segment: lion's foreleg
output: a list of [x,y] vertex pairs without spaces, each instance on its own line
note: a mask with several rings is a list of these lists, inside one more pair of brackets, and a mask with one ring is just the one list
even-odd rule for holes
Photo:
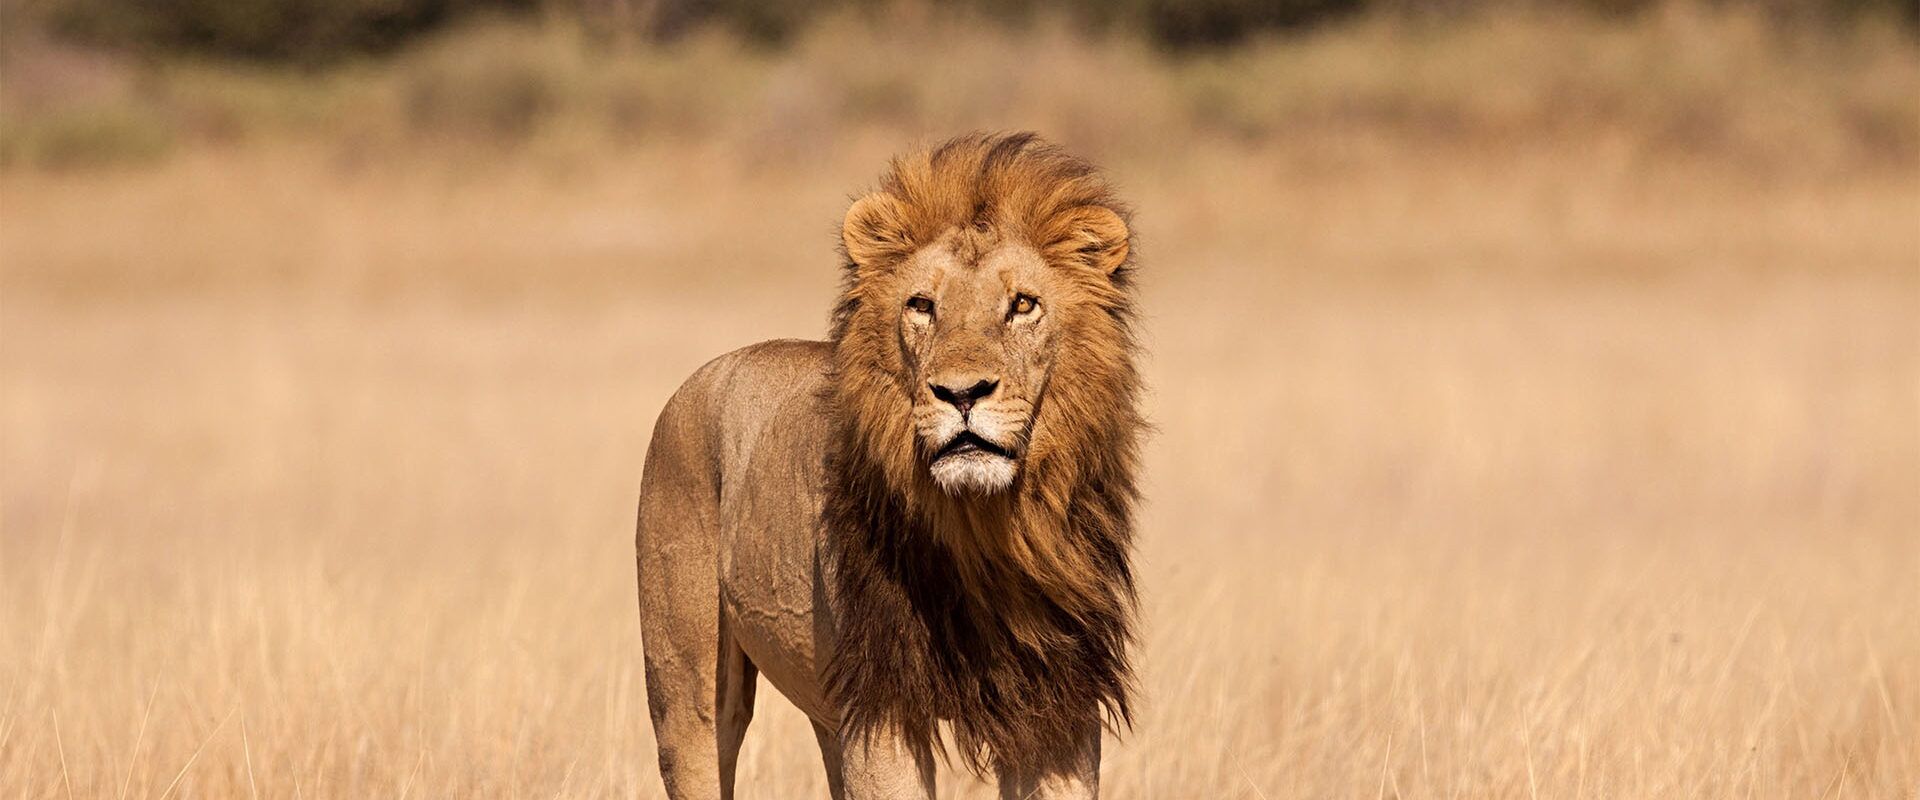
[[914,753],[899,737],[886,732],[877,730],[863,735],[842,735],[839,744],[842,756],[842,774],[846,800],[931,800],[935,797],[934,768],[930,755]]
[[1028,771],[1002,770],[999,776],[999,792],[1002,800],[1094,800],[1099,795],[1099,772],[1101,737],[1101,727],[1096,719],[1087,723],[1076,752],[1063,755],[1055,766]]

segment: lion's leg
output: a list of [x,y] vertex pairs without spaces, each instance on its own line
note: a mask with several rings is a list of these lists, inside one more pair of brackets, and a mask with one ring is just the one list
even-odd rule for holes
[[636,541],[638,581],[648,708],[655,732],[661,776],[670,800],[720,800],[724,797],[721,777],[720,738],[725,680],[722,668],[736,649],[724,634],[719,600],[717,495],[699,450],[682,435],[685,425],[670,402],[656,430],[643,476]]
[[643,625],[648,706],[655,734],[661,776],[670,800],[717,800],[721,798],[716,707],[717,657],[710,633],[706,642],[682,642],[658,624]]
[[726,633],[724,623],[706,654],[694,648],[683,648],[650,625],[646,631],[646,673],[649,709],[655,729],[662,779],[671,800],[727,800],[733,796],[735,769],[740,748],[753,713],[758,671]]
[[896,737],[877,731],[868,736],[839,737],[846,800],[933,800],[935,793],[933,764],[930,755],[917,755]]
[[1094,800],[1099,795],[1099,772],[1101,729],[1096,719],[1088,724],[1076,752],[1065,755],[1056,766],[1025,772],[1003,770],[999,776],[999,792],[1002,800]]
[[717,757],[722,798],[729,800],[734,795],[735,774],[739,751],[753,714],[758,671],[746,655],[732,640],[723,621],[720,645],[723,649],[719,659],[719,674],[716,728]]
[[717,601],[711,588],[696,592],[651,591],[661,584],[693,588],[662,573],[682,573],[683,566],[663,561],[642,566],[643,641],[648,707],[656,738],[661,776],[670,800],[720,800],[722,793],[719,752],[720,644]]
[[812,725],[815,736],[820,749],[828,780],[830,796],[833,800],[845,800],[846,795],[843,772],[844,768],[842,753],[837,732],[815,720]]

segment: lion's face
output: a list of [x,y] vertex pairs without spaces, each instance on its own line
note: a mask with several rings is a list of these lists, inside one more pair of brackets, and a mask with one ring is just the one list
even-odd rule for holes
[[888,485],[923,510],[1006,507],[995,498],[1035,495],[1057,503],[1062,496],[1046,487],[1071,484],[1097,472],[1124,470],[1138,422],[1132,399],[1137,382],[1128,327],[1130,230],[1118,204],[1089,167],[1025,137],[973,138],[896,161],[879,190],[859,198],[848,211],[842,234],[849,278],[834,317],[836,397],[847,422],[848,444],[882,472]]
[[988,495],[1008,489],[1016,477],[1028,445],[1036,408],[1042,401],[1056,359],[1055,316],[1050,306],[1071,300],[1036,250],[1022,242],[1000,242],[990,232],[970,230],[953,232],[901,264],[895,280],[902,369],[907,373],[916,450],[936,484],[950,494]]

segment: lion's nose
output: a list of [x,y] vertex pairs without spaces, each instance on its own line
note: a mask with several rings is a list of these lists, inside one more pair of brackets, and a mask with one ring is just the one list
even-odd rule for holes
[[936,398],[954,406],[963,416],[967,415],[973,405],[981,399],[991,395],[998,385],[997,379],[974,379],[970,377],[965,379],[943,379],[929,382],[929,387]]

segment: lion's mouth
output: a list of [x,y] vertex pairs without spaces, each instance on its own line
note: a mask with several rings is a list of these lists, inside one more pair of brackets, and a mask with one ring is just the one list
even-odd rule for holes
[[1010,460],[1014,460],[1014,454],[1007,449],[969,430],[961,432],[935,453],[932,460],[937,461],[950,457],[963,457],[971,455],[989,455]]

